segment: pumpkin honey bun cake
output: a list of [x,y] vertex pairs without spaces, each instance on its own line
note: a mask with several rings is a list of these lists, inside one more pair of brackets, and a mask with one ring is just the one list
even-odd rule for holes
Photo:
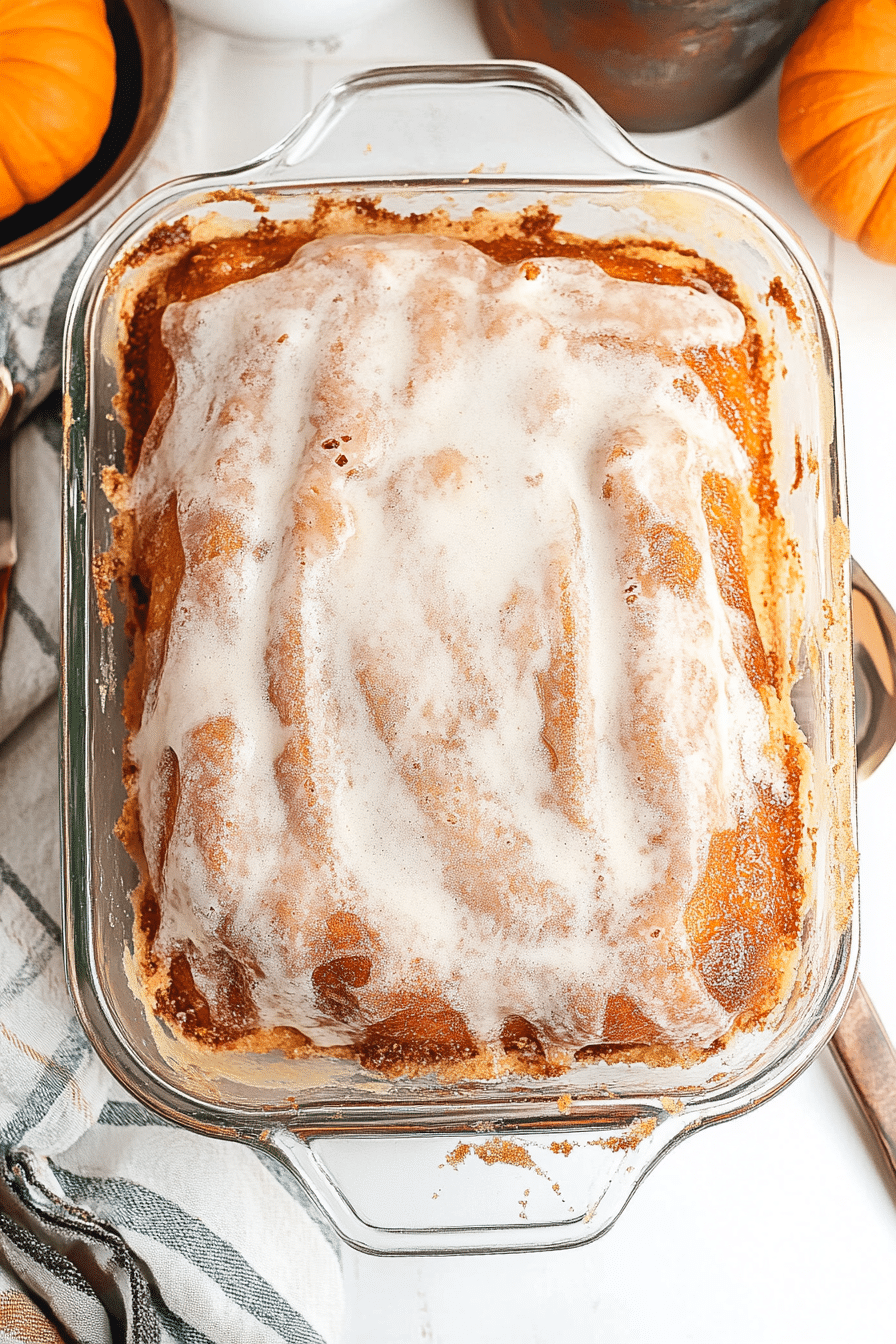
[[117,508],[114,548],[96,567],[101,585],[116,577],[127,600],[133,658],[126,689],[128,800],[118,833],[139,865],[134,949],[146,1003],[174,1032],[204,1048],[341,1055],[393,1076],[435,1070],[449,1078],[542,1073],[601,1058],[690,1063],[768,1018],[793,987],[807,889],[807,749],[790,707],[792,639],[782,614],[801,586],[773,480],[764,355],[755,322],[726,275],[701,258],[659,242],[600,244],[556,232],[552,215],[399,218],[333,205],[302,224],[262,224],[243,234],[181,225],[150,240],[123,323],[120,411],[128,432],[126,474],[106,470],[105,486]]

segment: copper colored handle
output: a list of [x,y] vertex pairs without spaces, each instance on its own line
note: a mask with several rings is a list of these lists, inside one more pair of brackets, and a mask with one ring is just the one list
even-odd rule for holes
[[834,1055],[863,1110],[896,1182],[896,1052],[862,984],[859,980],[845,1014],[831,1042]]
[[858,563],[852,559],[852,576],[853,652],[856,688],[856,754],[858,779],[863,780],[869,777],[883,761],[896,740],[896,612]]

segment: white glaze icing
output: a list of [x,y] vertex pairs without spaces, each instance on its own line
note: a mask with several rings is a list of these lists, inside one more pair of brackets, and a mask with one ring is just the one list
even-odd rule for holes
[[[390,1016],[416,993],[432,993],[464,1016],[476,1041],[494,1041],[508,1015],[526,1017],[548,1042],[577,1046],[599,1038],[607,994],[626,992],[675,1042],[710,1044],[731,1022],[693,969],[682,911],[706,860],[709,838],[752,808],[757,783],[786,787],[770,754],[767,716],[736,655],[737,617],[720,599],[700,499],[703,473],[717,470],[744,488],[748,464],[711,398],[680,358],[687,347],[734,344],[744,336],[741,312],[710,291],[613,280],[591,262],[557,258],[503,267],[467,244],[430,236],[325,237],[302,248],[286,268],[167,310],[162,331],[176,368],[176,388],[149,437],[133,486],[138,515],[152,517],[174,490],[187,564],[161,672],[132,743],[152,880],[161,893],[160,950],[192,942],[196,982],[215,1002],[214,952],[223,922],[230,945],[249,946],[260,1025],[298,1027],[321,1046],[351,1041],[361,1028],[323,1010],[310,976],[322,956],[369,955],[371,978],[355,991],[364,1023]],[[686,534],[699,558],[699,577],[687,596],[661,584],[648,600],[626,568],[634,537],[630,503]],[[163,873],[153,871],[167,747],[179,756],[182,793]],[[225,764],[201,765],[191,735],[222,715],[234,725]],[[326,917],[350,910],[368,934],[321,953]],[[646,765],[637,723],[646,717],[659,733],[668,765],[659,786]],[[223,518],[240,544],[226,562],[210,526]],[[567,745],[558,751],[557,722],[566,721]],[[292,749],[292,772],[274,767]]]

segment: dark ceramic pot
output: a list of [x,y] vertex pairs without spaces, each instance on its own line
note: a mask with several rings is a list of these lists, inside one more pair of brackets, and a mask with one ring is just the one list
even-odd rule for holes
[[496,57],[541,61],[575,78],[626,130],[661,131],[687,127],[720,115],[744,99],[770,72],[819,6],[820,0],[477,0],[480,22],[489,45]]

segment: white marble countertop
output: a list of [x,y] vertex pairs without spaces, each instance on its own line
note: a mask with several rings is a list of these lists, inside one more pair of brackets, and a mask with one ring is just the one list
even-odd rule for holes
[[[673,1151],[645,1181],[615,1227],[598,1243],[577,1250],[483,1258],[378,1259],[345,1252],[348,1300],[347,1344],[545,1344],[556,1339],[635,1344],[660,1336],[671,1344],[892,1344],[896,1339],[893,1287],[896,1258],[896,1201],[872,1142],[827,1050],[793,1086],[747,1117],[699,1134]],[[717,172],[743,185],[781,216],[803,239],[832,293],[842,350],[852,551],[882,590],[896,601],[896,419],[890,402],[896,377],[896,270],[871,261],[823,228],[797,194],[777,148],[775,79],[740,108],[712,123],[686,132],[636,137],[656,157]],[[196,115],[206,127],[205,168],[249,159],[282,136],[339,77],[379,64],[485,59],[489,54],[476,22],[472,0],[407,0],[387,16],[335,43],[267,45],[222,36],[204,47],[202,78],[197,82]],[[862,977],[892,1037],[896,1038],[896,901],[889,888],[896,797],[896,752],[859,791],[862,900]],[[190,61],[191,24],[182,24],[182,59]]]

